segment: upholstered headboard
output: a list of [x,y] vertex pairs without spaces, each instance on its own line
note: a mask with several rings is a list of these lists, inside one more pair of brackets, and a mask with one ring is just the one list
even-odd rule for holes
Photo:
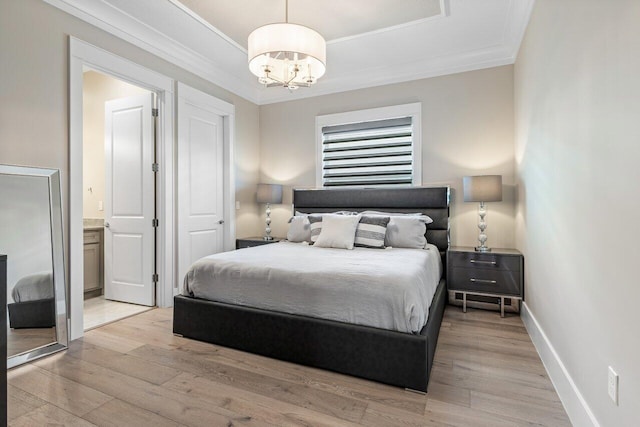
[[313,190],[293,189],[293,204],[294,210],[306,213],[317,212],[328,212],[340,210],[347,210],[358,211],[373,210],[395,212],[421,212],[432,218],[434,222],[428,225],[426,235],[428,242],[437,246],[442,254],[444,264],[446,251],[449,246],[449,199],[450,191],[449,187],[410,187],[412,188],[378,189],[317,189]]

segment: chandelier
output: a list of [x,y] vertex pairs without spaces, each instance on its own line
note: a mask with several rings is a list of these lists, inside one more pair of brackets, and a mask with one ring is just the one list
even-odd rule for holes
[[304,26],[288,23],[288,0],[286,2],[285,23],[270,24],[257,28],[248,37],[248,61],[250,71],[257,76],[259,82],[267,87],[280,86],[293,90],[303,87],[309,87],[325,74],[326,54],[326,43],[323,37],[316,31]]

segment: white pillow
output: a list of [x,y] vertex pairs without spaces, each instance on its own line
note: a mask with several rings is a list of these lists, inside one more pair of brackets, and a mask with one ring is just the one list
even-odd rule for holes
[[314,246],[328,248],[353,249],[354,245],[356,230],[360,219],[360,215],[347,216],[343,215],[324,215],[322,218],[322,228]]
[[287,239],[288,241],[297,243],[302,242],[311,242],[311,233],[310,222],[306,216],[293,216],[289,221],[289,228],[287,234]]

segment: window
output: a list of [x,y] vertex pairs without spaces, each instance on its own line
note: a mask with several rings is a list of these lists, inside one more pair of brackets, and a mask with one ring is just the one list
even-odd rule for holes
[[318,167],[317,186],[326,188],[347,186],[356,187],[384,187],[421,185],[420,169],[421,159],[420,117],[421,103],[404,105],[321,116],[316,117],[316,125],[318,152]]

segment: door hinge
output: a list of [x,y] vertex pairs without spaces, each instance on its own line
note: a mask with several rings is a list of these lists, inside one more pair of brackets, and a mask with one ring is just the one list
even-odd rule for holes
[[154,227],[158,227],[159,225],[159,219],[152,219],[152,226]]
[[159,170],[159,164],[157,163],[153,163],[152,166],[152,171],[154,172],[158,172]]
[[156,273],[152,275],[152,282],[157,283],[159,281],[159,277],[157,273]]
[[159,113],[157,108],[152,108],[152,116],[157,118]]

